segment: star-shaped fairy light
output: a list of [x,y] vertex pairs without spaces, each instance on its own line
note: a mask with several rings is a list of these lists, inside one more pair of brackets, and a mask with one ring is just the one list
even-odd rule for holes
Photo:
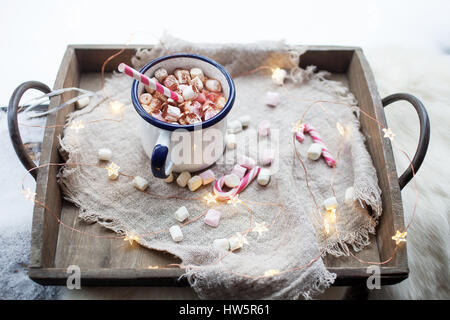
[[34,191],[33,193],[29,187],[26,189],[21,191],[21,192],[24,196],[24,197],[32,202],[34,202],[36,194]]
[[242,200],[240,200],[238,194],[235,194],[237,195],[231,197],[227,202],[227,204],[233,204],[231,205],[236,206],[237,204],[241,204],[242,202]]
[[77,121],[73,121],[71,125],[70,124],[70,128],[76,131],[77,132],[82,129],[86,127],[84,125],[82,121],[83,120],[79,120]]
[[270,269],[268,270],[264,273],[264,277],[271,277],[276,276],[280,274],[280,271],[276,269]]
[[345,135],[345,129],[340,122],[337,122],[336,125],[336,127],[340,135],[343,136]]
[[138,243],[139,239],[140,239],[139,236],[132,232],[130,233],[126,233],[126,234],[123,239],[124,241],[128,241],[132,247],[135,244],[133,243]]
[[148,266],[148,269],[159,269],[159,266]]
[[266,222],[264,221],[261,223],[255,222],[255,227],[253,227],[252,231],[258,233],[258,237],[261,236],[262,233],[268,231],[268,228],[266,226]]
[[304,131],[304,127],[302,123],[301,124],[301,120],[300,120],[296,122],[291,124],[292,125],[291,130],[291,132],[296,133],[300,133]]
[[384,128],[382,129],[384,133],[384,138],[389,138],[392,142],[394,139],[395,135],[390,128]]
[[334,207],[333,209],[327,210],[327,211],[324,218],[324,225],[325,231],[328,235],[330,233],[331,225],[332,224],[336,223],[337,216],[336,214],[336,210]]
[[120,112],[122,110],[123,106],[123,104],[118,101],[111,101],[110,104],[110,108],[111,106],[112,113],[116,114]]
[[217,203],[216,196],[214,195],[210,192],[210,193],[207,194],[202,198],[208,203],[206,204]]
[[402,242],[406,242],[406,240],[407,232],[401,232],[397,230],[395,235],[391,238],[396,242],[396,245],[398,245]]
[[113,162],[112,162],[107,166],[105,168],[108,172],[108,177],[113,180],[117,179],[118,175],[119,175],[119,171],[120,167],[116,164]]
[[239,232],[238,233],[237,231],[236,236],[238,239],[240,244],[239,246],[240,248],[243,247],[244,244],[249,245],[249,243],[246,237],[246,235],[244,235]]

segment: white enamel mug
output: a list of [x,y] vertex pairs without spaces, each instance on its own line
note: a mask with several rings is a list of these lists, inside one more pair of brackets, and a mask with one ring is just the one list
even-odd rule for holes
[[227,115],[233,106],[235,98],[235,88],[233,80],[226,70],[216,62],[203,56],[190,54],[177,54],[158,58],[150,62],[139,71],[151,78],[158,68],[165,68],[170,75],[176,68],[189,69],[196,67],[202,69],[206,77],[218,80],[221,84],[223,94],[227,100],[226,104],[217,115],[199,124],[185,125],[167,123],[154,118],[146,112],[140,103],[138,98],[145,90],[144,85],[134,79],[131,92],[133,105],[138,113],[142,118],[141,125],[141,142],[146,153],[151,160],[152,175],[159,178],[167,178],[172,171],[177,172],[187,171],[194,172],[202,170],[212,165],[220,158],[224,151],[227,122]]

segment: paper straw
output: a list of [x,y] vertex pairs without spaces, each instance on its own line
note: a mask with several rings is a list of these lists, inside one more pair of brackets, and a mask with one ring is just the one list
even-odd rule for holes
[[183,102],[182,96],[166,87],[151,79],[132,68],[124,63],[120,63],[118,67],[119,72],[124,73],[129,76],[139,81],[145,85],[158,92],[165,95],[167,97],[179,102]]

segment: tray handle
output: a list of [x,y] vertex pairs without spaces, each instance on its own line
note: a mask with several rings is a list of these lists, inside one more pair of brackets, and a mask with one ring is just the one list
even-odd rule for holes
[[428,148],[430,137],[430,124],[428,115],[426,110],[423,104],[419,99],[412,95],[405,93],[398,93],[387,96],[382,101],[383,107],[385,107],[392,103],[400,100],[404,100],[409,102],[415,109],[417,113],[419,118],[420,128],[420,133],[418,145],[416,152],[412,161],[412,168],[410,165],[400,177],[399,179],[400,191],[404,188],[418,171],[425,157]]
[[27,170],[31,170],[30,173],[36,181],[38,172],[36,170],[32,170],[36,168],[36,166],[32,159],[28,155],[23,144],[18,125],[17,114],[20,100],[25,92],[30,89],[35,89],[39,90],[45,94],[49,93],[51,91],[49,87],[41,82],[35,81],[27,81],[18,86],[14,91],[10,99],[8,107],[8,125],[10,138],[15,151],[19,159],[23,165]]

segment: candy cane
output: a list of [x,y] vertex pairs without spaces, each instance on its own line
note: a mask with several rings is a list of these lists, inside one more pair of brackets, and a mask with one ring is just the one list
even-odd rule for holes
[[160,93],[165,95],[167,97],[179,102],[183,102],[183,98],[177,93],[164,86],[142,74],[124,63],[120,63],[118,67],[119,72],[125,73],[127,75],[141,82],[145,85],[155,90]]
[[234,188],[226,192],[224,192],[222,188],[224,184],[224,181],[225,177],[221,177],[215,184],[213,190],[219,200],[223,200],[222,201],[231,199],[234,196],[238,194],[246,188],[254,179],[259,173],[261,169],[260,167],[256,166],[248,172],[240,182],[240,184]]
[[330,167],[334,167],[336,166],[336,162],[327,148],[321,137],[319,133],[315,128],[308,124],[304,124],[304,132],[308,133],[312,138],[314,142],[322,145],[322,151],[321,153],[323,157],[326,162]]

